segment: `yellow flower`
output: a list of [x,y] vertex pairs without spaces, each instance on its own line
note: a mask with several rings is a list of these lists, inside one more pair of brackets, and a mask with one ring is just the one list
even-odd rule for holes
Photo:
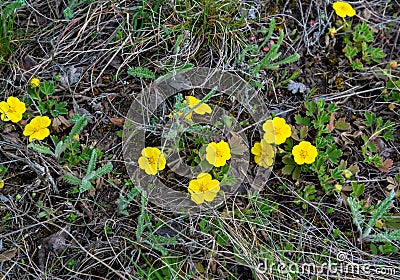
[[206,113],[210,114],[212,111],[211,107],[208,105],[204,103],[203,103],[198,106],[197,105],[202,101],[192,96],[186,96],[185,99],[184,103],[187,103],[189,107],[189,108],[193,109],[192,108],[196,107],[194,110],[195,113],[202,115]]
[[347,16],[352,17],[356,14],[356,12],[349,3],[337,1],[338,2],[333,3],[333,8],[338,16],[344,18]]
[[200,204],[204,202],[204,200],[210,202],[215,198],[220,189],[220,183],[218,180],[212,179],[211,175],[207,173],[200,173],[197,177],[197,179],[190,180],[188,190],[191,195],[191,200],[195,202],[196,204]]
[[291,127],[286,123],[285,119],[278,117],[276,117],[272,120],[267,120],[263,125],[263,129],[265,133],[263,137],[267,143],[271,144],[274,143],[278,145],[284,143],[288,137],[290,137],[292,132],[291,131]]
[[30,82],[30,86],[33,88],[35,88],[39,86],[40,82],[41,81],[37,78],[32,78]]
[[22,114],[26,111],[26,107],[24,103],[19,100],[18,98],[11,96],[7,98],[7,102],[2,101],[1,103],[0,101],[0,106],[1,120],[4,121],[11,121],[15,123],[19,122],[22,118]]
[[310,142],[306,141],[301,141],[298,145],[294,146],[292,150],[292,153],[294,157],[294,161],[298,164],[301,165],[305,163],[310,164],[314,162],[318,154],[316,147],[311,144]]
[[255,155],[254,158],[256,164],[265,168],[271,167],[273,163],[274,153],[275,155],[274,150],[271,144],[267,143],[263,138],[260,142],[256,142],[252,148],[251,149],[251,153]]
[[4,181],[1,177],[0,180],[0,189],[4,187]]
[[146,174],[153,175],[154,175],[159,171],[157,170],[162,170],[164,169],[166,164],[166,160],[164,155],[158,148],[152,147],[147,147],[143,149],[142,150],[142,156],[138,159],[139,167],[140,168],[146,172]]
[[49,136],[50,135],[50,131],[47,127],[51,124],[51,120],[46,116],[37,116],[31,120],[30,123],[25,126],[23,133],[24,136],[29,136],[30,143],[33,139],[42,140]]
[[214,142],[209,143],[207,147],[206,148],[206,159],[208,162],[216,167],[220,167],[225,165],[227,160],[231,158],[230,148],[228,143],[222,140],[218,143]]

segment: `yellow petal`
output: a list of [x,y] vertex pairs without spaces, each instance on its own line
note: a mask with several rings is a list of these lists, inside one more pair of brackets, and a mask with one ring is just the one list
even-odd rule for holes
[[229,160],[231,157],[230,148],[228,143],[222,140],[217,144],[217,148],[222,155],[222,158],[225,160]]
[[210,164],[214,165],[217,159],[216,148],[216,144],[215,142],[211,142],[206,148],[206,159]]
[[196,179],[194,179],[189,182],[189,186],[188,187],[189,193],[200,193],[200,182]]
[[30,134],[30,139],[34,139],[41,140],[45,139],[50,133],[49,129],[45,128],[44,128],[40,129],[41,130],[34,132],[31,136]]
[[261,146],[260,142],[256,142],[252,148],[251,149],[251,153],[255,155],[260,155],[261,153]]
[[154,173],[154,170],[150,165],[146,157],[141,157],[138,159],[139,167],[140,168],[146,172],[144,173],[151,175],[155,175],[156,173],[156,169]]
[[164,154],[160,154],[159,159],[158,166],[158,170],[162,170],[165,169],[166,164],[166,160]]
[[0,112],[3,113],[4,113],[9,111],[9,107],[10,107],[6,102],[2,101],[0,103]]
[[202,115],[206,113],[210,114],[212,111],[211,107],[208,105],[204,103],[200,105],[194,109],[194,112],[198,114]]
[[7,103],[8,103],[10,107],[15,108],[20,102],[18,98],[11,96],[7,98]]
[[191,96],[187,96],[184,98],[186,98],[189,108],[193,108],[194,107],[199,103],[200,103],[201,100],[200,100],[195,97]]
[[19,122],[22,118],[22,113],[17,112],[9,113],[11,112],[7,113],[7,116],[8,120],[11,120],[11,122],[15,123]]
[[192,194],[191,195],[191,200],[197,204],[200,204],[204,202],[204,194],[200,193],[198,194],[194,193]]
[[30,123],[26,125],[24,129],[23,134],[24,136],[28,136],[34,133],[35,132],[34,128],[35,128],[33,124],[31,123]]
[[217,194],[217,193],[209,191],[208,191],[204,193],[204,200],[208,201],[209,202],[213,201]]
[[51,122],[50,118],[46,116],[42,116],[44,117],[40,117],[39,121],[40,125],[40,127],[45,128],[49,126],[50,126]]
[[210,181],[207,186],[208,186],[208,191],[215,193],[218,193],[220,190],[220,182],[217,180],[214,179]]

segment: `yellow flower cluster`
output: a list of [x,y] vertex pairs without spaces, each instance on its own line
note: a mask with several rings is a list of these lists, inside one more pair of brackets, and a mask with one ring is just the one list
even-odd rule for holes
[[[260,142],[256,142],[252,148],[250,152],[254,155],[254,159],[256,164],[265,168],[272,166],[275,154],[275,150],[272,144],[278,145],[285,143],[286,139],[291,136],[291,128],[286,122],[284,118],[276,117],[271,120],[267,120],[263,125],[264,134],[263,138]],[[316,147],[307,141],[301,141],[298,145],[294,146],[292,150],[292,155],[294,156],[294,160],[297,164],[301,165],[305,163],[310,164],[314,162],[318,154]]]
[[[25,113],[26,109],[26,104],[15,97],[11,96],[5,101],[0,101],[0,117],[2,121],[10,121],[14,123],[17,123],[22,120],[23,113]],[[33,141],[33,139],[42,140],[49,136],[50,134],[48,127],[51,123],[51,120],[46,116],[35,116],[25,127],[23,133],[24,136],[29,136],[29,142]],[[32,81],[34,81],[34,84],[39,83],[38,78],[31,79],[31,87],[32,85]],[[36,79],[37,82],[33,80]]]
[[255,156],[254,159],[257,164],[265,168],[272,166],[275,153],[274,147],[271,145],[274,144],[279,145],[285,142],[287,138],[291,136],[291,128],[286,122],[284,118],[276,117],[271,120],[267,120],[263,125],[264,134],[261,142],[256,142],[252,148],[251,153]]
[[[197,177],[189,182],[188,190],[191,196],[191,200],[197,204],[201,204],[205,201],[209,202],[213,201],[220,189],[219,181],[211,178],[213,177],[207,173],[200,173]],[[142,155],[138,160],[139,168],[145,171],[146,174],[151,175],[155,175],[159,171],[165,169],[166,163],[165,155],[157,148],[153,147],[147,147],[142,150]],[[228,143],[222,140],[218,143],[214,142],[209,143],[206,148],[206,160],[215,167],[220,167],[225,165],[227,160],[231,158],[230,148]]]
[[[220,182],[212,177],[209,173],[199,173],[196,179],[193,179],[189,182],[188,191],[191,196],[191,200],[196,204],[200,204],[205,201],[210,202],[214,200],[220,189]],[[158,148],[152,147],[147,147],[142,150],[142,155],[138,160],[139,168],[145,171],[146,174],[150,175],[154,175],[165,168],[166,164],[166,160],[164,155]],[[229,144],[222,140],[218,143],[214,142],[209,143],[206,148],[206,157],[207,162],[216,167],[223,167],[230,158],[231,160],[231,154]],[[191,109],[197,114],[203,115],[207,113],[209,115],[212,111],[211,107],[200,100],[192,96],[186,96],[184,101],[188,106]],[[192,119],[192,112],[191,112],[184,117],[187,119]],[[171,118],[175,112],[173,112],[168,115]],[[182,116],[182,112],[178,112],[178,116]]]

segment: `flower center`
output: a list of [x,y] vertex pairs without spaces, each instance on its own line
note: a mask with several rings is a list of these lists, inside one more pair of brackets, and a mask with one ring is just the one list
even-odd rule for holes
[[301,150],[300,154],[302,158],[303,156],[303,158],[307,157],[308,153],[306,150]]
[[15,107],[11,107],[10,105],[8,112],[9,113],[15,113],[16,112]]
[[157,161],[155,157],[150,157],[148,158],[147,159],[150,164],[156,164]]
[[200,192],[205,193],[203,192],[207,191],[207,187],[208,186],[204,185],[204,183],[201,183],[200,189],[199,187]]

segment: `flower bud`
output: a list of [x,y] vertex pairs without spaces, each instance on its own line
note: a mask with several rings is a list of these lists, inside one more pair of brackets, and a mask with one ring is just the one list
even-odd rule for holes
[[343,176],[347,179],[351,178],[353,174],[350,170],[347,169],[343,171]]
[[335,191],[339,193],[340,191],[341,193],[341,191],[343,187],[343,186],[339,184],[335,184],[334,189]]

